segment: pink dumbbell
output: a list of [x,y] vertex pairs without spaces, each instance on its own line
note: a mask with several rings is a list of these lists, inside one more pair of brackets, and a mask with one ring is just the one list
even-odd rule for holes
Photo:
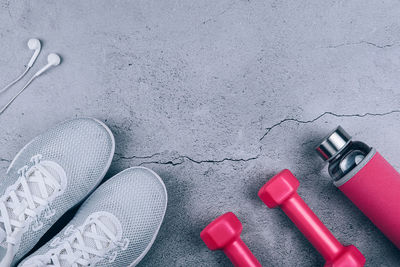
[[234,213],[228,212],[219,217],[213,221],[201,232],[200,236],[210,250],[223,250],[235,267],[260,267],[262,266],[240,237],[243,228],[241,223]]
[[293,222],[324,258],[326,262],[325,266],[340,267],[355,267],[364,266],[365,262],[365,258],[357,248],[353,245],[343,246],[333,235],[319,219],[297,193],[299,182],[293,174],[288,170],[283,170],[266,183],[260,190],[258,194],[261,199],[269,208],[273,208],[279,206]]

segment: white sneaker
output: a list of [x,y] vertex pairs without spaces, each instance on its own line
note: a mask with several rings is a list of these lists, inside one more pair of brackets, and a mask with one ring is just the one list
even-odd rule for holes
[[69,224],[55,237],[18,265],[24,267],[55,266],[63,267],[76,266],[134,266],[139,263],[153,244],[163,220],[167,204],[167,194],[165,186],[160,177],[152,171],[143,167],[134,167],[121,172],[103,184],[85,201]]
[[12,162],[5,177],[1,180],[0,189],[0,267],[7,267],[16,264],[39,240],[45,233],[64,213],[84,199],[100,182],[110,166],[114,152],[115,144],[113,135],[104,124],[94,119],[85,118],[71,120],[60,124],[34,139],[19,152]]

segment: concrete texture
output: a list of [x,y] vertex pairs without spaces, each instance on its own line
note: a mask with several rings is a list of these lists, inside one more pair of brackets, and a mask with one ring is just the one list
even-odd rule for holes
[[[283,168],[290,168],[301,181],[299,193],[341,242],[356,245],[367,258],[367,266],[400,266],[400,253],[331,182],[324,165],[314,152],[314,146],[322,136],[339,124],[358,139],[376,147],[396,168],[400,168],[399,120],[400,116],[400,3],[396,1],[231,1],[147,1],[10,1],[0,0],[0,72],[3,85],[22,70],[32,54],[25,44],[30,37],[39,37],[43,42],[43,51],[31,73],[46,63],[46,54],[57,51],[63,58],[63,63],[34,82],[29,88],[0,118],[0,165],[3,172],[20,148],[32,138],[56,123],[69,118],[87,116],[99,118],[108,124],[116,136],[116,155],[108,177],[130,166],[141,165],[154,169],[164,179],[169,195],[169,205],[164,223],[155,244],[140,266],[231,266],[222,252],[210,252],[199,238],[200,231],[214,218],[227,211],[235,212],[244,225],[243,238],[264,266],[323,266],[324,260],[279,209],[269,210],[258,198],[256,192],[268,179]],[[21,86],[22,82],[0,97],[1,105]]]

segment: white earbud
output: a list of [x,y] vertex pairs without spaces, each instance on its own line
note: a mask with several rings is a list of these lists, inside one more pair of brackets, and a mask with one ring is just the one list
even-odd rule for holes
[[48,62],[46,66],[45,66],[36,73],[35,73],[34,77],[36,77],[40,75],[44,72],[48,70],[50,67],[59,65],[61,63],[61,59],[59,55],[54,53],[50,53],[47,58]]
[[50,55],[49,53],[47,60],[49,61],[48,62],[44,67],[34,74],[31,78],[25,85],[9,102],[0,110],[0,114],[2,114],[14,101],[17,97],[25,91],[25,90],[32,82],[34,80],[43,73],[53,66],[56,66],[60,64],[61,62],[61,58],[58,54],[52,53]]
[[37,58],[41,50],[41,44],[40,40],[36,39],[37,38],[33,38],[28,41],[28,46],[30,50],[35,50],[34,54],[33,55],[28,64],[28,67],[31,67],[33,65]]
[[32,50],[34,50],[34,53],[29,62],[24,72],[13,81],[7,85],[7,86],[0,90],[0,94],[4,92],[13,85],[23,78],[32,66],[36,60],[41,50],[41,43],[39,39],[33,38],[29,40],[27,44],[29,49]]

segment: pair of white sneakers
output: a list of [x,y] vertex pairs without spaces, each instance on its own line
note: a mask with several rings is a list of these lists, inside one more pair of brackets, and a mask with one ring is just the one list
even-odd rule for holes
[[[135,266],[144,256],[150,248],[156,237],[163,220],[167,204],[167,192],[164,184],[159,176],[148,168],[136,167],[127,169],[116,175],[97,188],[110,166],[114,154],[115,144],[114,138],[108,127],[99,121],[91,118],[69,120],[60,124],[34,139],[19,152],[10,165],[5,176],[0,182],[0,267],[17,266],[29,267],[50,266]],[[64,213],[84,200],[86,199],[73,218],[62,231],[35,252],[24,259],[26,255],[49,229]]]

